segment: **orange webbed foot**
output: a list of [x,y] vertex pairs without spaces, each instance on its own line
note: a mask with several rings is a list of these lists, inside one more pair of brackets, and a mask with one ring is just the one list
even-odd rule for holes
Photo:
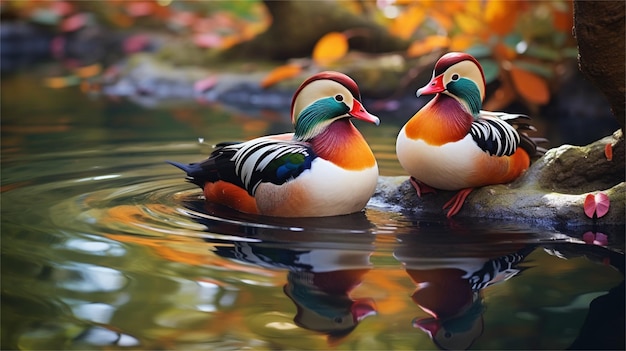
[[433,188],[422,182],[421,182],[413,177],[410,177],[409,180],[411,184],[416,191],[418,197],[421,197],[423,193],[424,194],[431,193],[435,193],[437,192],[435,188]]
[[443,206],[443,210],[450,208],[446,216],[450,218],[458,213],[462,207],[466,198],[473,190],[473,188],[467,188],[459,191],[447,202]]

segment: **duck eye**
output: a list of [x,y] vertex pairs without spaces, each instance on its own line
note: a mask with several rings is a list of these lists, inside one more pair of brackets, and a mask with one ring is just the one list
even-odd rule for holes
[[340,94],[338,94],[334,97],[336,101],[340,102],[344,100],[344,96]]
[[458,81],[460,77],[459,74],[454,73],[451,77],[451,80],[454,81]]

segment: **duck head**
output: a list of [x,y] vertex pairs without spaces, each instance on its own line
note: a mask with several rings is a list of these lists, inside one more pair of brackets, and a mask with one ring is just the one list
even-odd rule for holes
[[327,71],[316,74],[304,81],[294,94],[291,106],[291,116],[295,129],[294,138],[301,141],[307,141],[320,134],[330,125],[337,120],[352,117],[378,125],[380,119],[366,111],[360,101],[360,93],[357,84],[348,76],[339,72]]
[[482,68],[478,61],[471,55],[464,53],[453,52],[444,55],[439,59],[435,65],[432,78],[428,84],[417,91],[416,96],[442,93],[450,96],[455,99],[472,115],[478,119],[485,93],[485,80]]

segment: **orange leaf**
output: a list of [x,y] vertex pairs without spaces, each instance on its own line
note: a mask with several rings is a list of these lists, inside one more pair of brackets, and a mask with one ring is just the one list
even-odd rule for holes
[[323,36],[315,45],[312,56],[314,61],[322,66],[333,62],[345,56],[348,51],[348,42],[346,37],[344,34],[337,32],[330,32]]
[[286,65],[280,66],[271,71],[260,83],[261,87],[266,88],[271,86],[279,82],[296,76],[302,71],[302,67],[300,65],[292,64],[288,64]]
[[77,75],[81,78],[86,78],[93,77],[101,73],[102,69],[102,66],[98,63],[97,63],[90,65],[76,68],[75,71],[76,75]]
[[549,101],[550,95],[548,85],[544,79],[532,73],[513,66],[510,71],[511,77],[514,85],[517,91],[522,97],[530,102],[540,104],[545,104]]
[[451,38],[451,40],[449,44],[449,50],[452,51],[464,51],[471,47],[476,41],[476,37],[475,36],[469,35],[459,34],[461,35],[455,35],[455,36]]
[[562,32],[567,33],[571,33],[573,25],[573,15],[571,7],[571,4],[569,4],[567,10],[568,11],[561,11],[556,9],[552,11],[553,19],[553,24],[556,29]]
[[421,41],[415,42],[411,44],[407,51],[408,57],[416,57],[424,55],[429,53],[437,49],[443,48],[447,48],[450,43],[450,39],[446,36],[437,35],[433,35],[428,37]]
[[518,1],[511,2],[511,1],[492,0],[486,2],[484,13],[484,19],[491,33],[500,35],[504,35],[510,33],[517,22],[517,18],[520,12],[516,9]]
[[416,29],[423,21],[425,16],[425,11],[420,7],[415,5],[411,6],[401,13],[394,21],[389,29],[392,34],[397,36],[403,39],[409,39]]
[[455,22],[462,32],[466,34],[479,34],[484,31],[489,31],[488,27],[482,22],[482,20],[470,14],[463,12],[458,12],[453,17]]

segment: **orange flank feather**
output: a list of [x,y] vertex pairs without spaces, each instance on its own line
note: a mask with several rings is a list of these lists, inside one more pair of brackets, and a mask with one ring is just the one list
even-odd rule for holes
[[209,182],[205,183],[203,190],[205,196],[208,201],[221,204],[235,209],[242,212],[254,214],[259,214],[255,199],[248,194],[246,190],[235,185],[224,181],[218,181],[213,183]]
[[502,157],[490,156],[486,154],[477,161],[478,164],[476,169],[489,170],[489,172],[482,172],[476,173],[474,178],[470,181],[475,184],[474,186],[480,186],[492,184],[502,184],[511,182],[520,176],[530,165],[530,158],[527,152],[523,148],[518,148],[514,154],[508,157]]
[[442,99],[438,95],[412,117],[406,124],[405,129],[407,137],[413,140],[422,140],[430,145],[437,146],[463,139],[467,134],[472,122],[472,116],[459,109],[446,108],[448,103],[454,101],[453,99]]

